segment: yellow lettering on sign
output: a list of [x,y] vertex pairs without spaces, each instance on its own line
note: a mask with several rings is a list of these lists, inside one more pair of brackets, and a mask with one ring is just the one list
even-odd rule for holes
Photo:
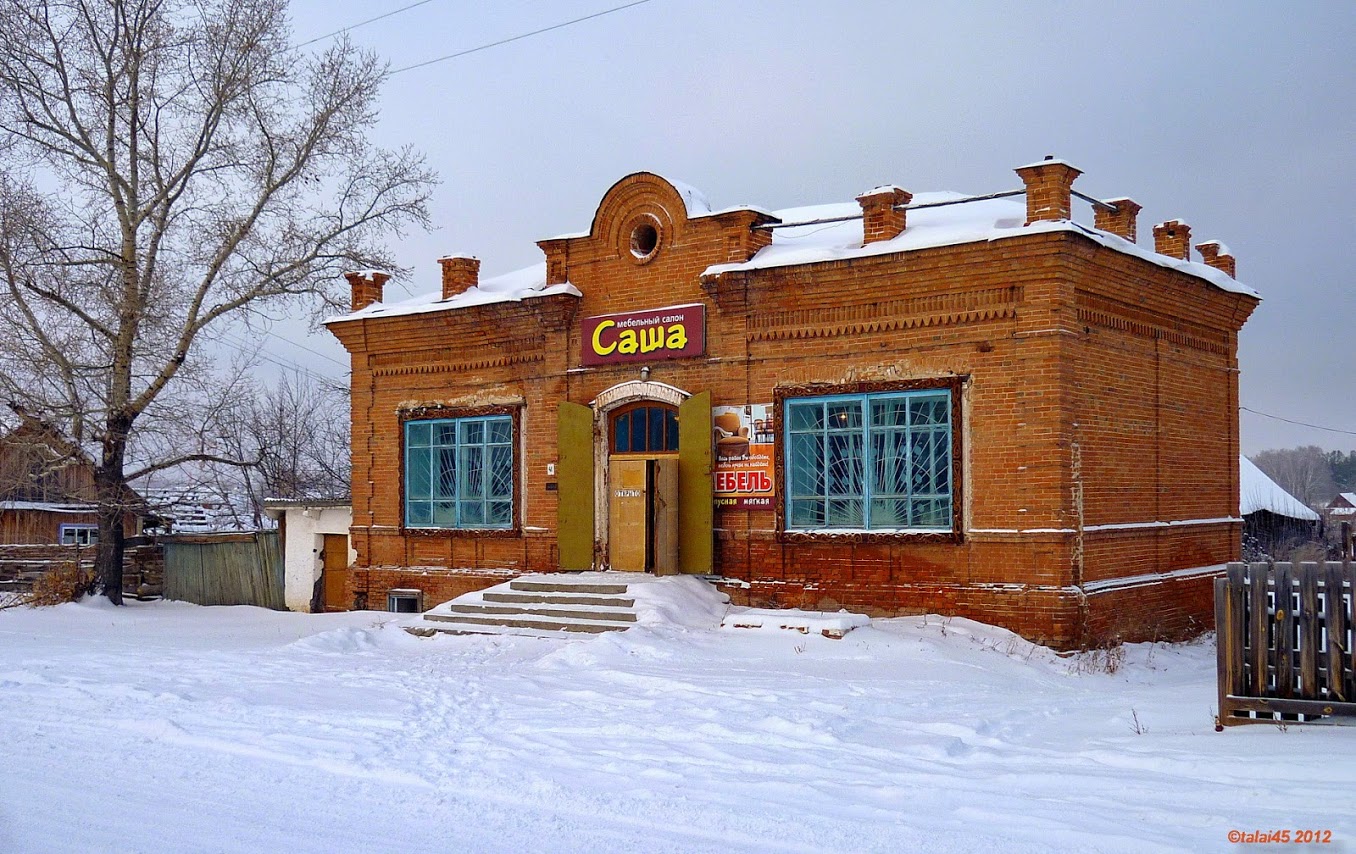
[[634,354],[638,352],[638,342],[635,330],[627,329],[620,333],[616,346],[619,353],[624,354]]
[[668,334],[665,347],[670,350],[682,350],[687,346],[688,340],[685,331],[685,327],[681,324],[675,324],[668,329]]
[[648,353],[660,349],[664,344],[665,337],[664,332],[664,327],[659,325],[640,329],[640,353]]
[[604,320],[599,323],[595,329],[592,336],[592,345],[594,352],[600,355],[608,355],[617,347],[617,343],[613,342],[604,346],[601,341],[601,336],[604,329],[615,326],[615,321],[609,320]]

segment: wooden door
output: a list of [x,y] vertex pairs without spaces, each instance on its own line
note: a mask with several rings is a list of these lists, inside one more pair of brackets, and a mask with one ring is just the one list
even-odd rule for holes
[[345,595],[345,586],[348,564],[348,536],[341,534],[324,534],[322,554],[323,559],[322,578],[324,611],[345,611],[350,609],[352,604]]
[[609,466],[609,565],[612,570],[643,572],[648,569],[650,562],[650,461],[645,459],[613,459]]
[[679,533],[678,480],[678,460],[674,457],[660,457],[653,461],[651,514],[653,534],[653,552],[652,569],[656,575],[678,574],[679,569],[678,537]]
[[557,538],[559,567],[566,570],[588,570],[594,566],[594,457],[593,412],[589,407],[564,401],[558,408],[558,443],[557,447],[558,481],[558,525]]
[[713,527],[714,501],[712,475],[713,428],[710,392],[702,392],[691,397],[679,406],[679,431],[680,435],[678,483],[679,523],[679,559],[681,573],[710,574],[714,566],[714,531]]

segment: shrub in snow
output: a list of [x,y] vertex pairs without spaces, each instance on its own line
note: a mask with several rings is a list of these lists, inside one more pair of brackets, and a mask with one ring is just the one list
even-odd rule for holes
[[82,568],[73,562],[64,562],[37,578],[27,599],[27,604],[38,606],[47,606],[76,601],[92,590],[95,579],[93,569]]

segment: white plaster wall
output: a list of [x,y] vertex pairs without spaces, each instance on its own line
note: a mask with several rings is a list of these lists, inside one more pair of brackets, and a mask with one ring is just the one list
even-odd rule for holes
[[[347,536],[352,523],[351,506],[338,507],[289,507],[285,509],[284,572],[284,595],[286,607],[295,611],[309,611],[315,584],[320,577],[323,565],[321,558],[324,534],[341,534]],[[350,542],[346,565],[351,565],[357,558]]]

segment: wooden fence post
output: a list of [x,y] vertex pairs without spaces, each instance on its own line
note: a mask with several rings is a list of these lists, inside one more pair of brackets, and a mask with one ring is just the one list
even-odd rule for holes
[[1217,730],[1234,723],[1229,696],[1243,692],[1243,658],[1241,645],[1242,633],[1241,612],[1242,574],[1246,565],[1239,563],[1230,563],[1225,578],[1217,578],[1214,583],[1216,627],[1218,704],[1217,709]]
[[1282,698],[1292,698],[1295,684],[1295,635],[1293,576],[1291,563],[1275,564],[1275,631],[1273,660],[1275,671],[1275,696]]
[[1270,623],[1267,597],[1269,572],[1268,564],[1257,563],[1249,565],[1248,580],[1248,618],[1247,643],[1249,655],[1247,663],[1249,667],[1247,689],[1248,696],[1265,696],[1268,690],[1269,640]]
[[1342,565],[1330,561],[1325,568],[1324,587],[1326,648],[1326,678],[1329,696],[1344,702],[1352,700],[1343,679],[1343,650],[1347,632],[1346,615],[1343,599],[1344,578]]

